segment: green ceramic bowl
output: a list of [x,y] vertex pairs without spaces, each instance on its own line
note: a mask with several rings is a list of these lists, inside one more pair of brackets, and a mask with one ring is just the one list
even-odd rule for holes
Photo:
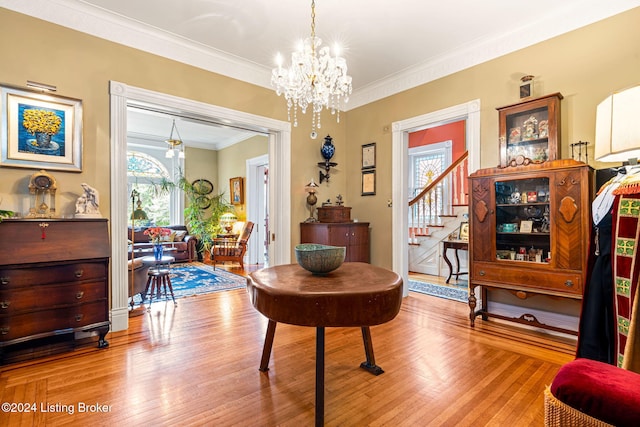
[[300,244],[295,247],[296,260],[300,266],[316,275],[320,275],[328,273],[338,268],[343,263],[345,258],[346,248],[317,244]]

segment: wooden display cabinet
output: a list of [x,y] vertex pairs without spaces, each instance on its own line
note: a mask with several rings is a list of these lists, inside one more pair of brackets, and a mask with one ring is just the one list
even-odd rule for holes
[[500,168],[534,164],[558,159],[558,145],[560,133],[560,104],[563,97],[559,92],[553,94],[498,108],[499,118]]
[[346,247],[345,262],[370,262],[370,256],[369,223],[363,222],[327,223],[300,223],[300,239],[301,243],[314,243],[335,246],[342,246]]
[[[474,326],[475,317],[481,315],[485,320],[490,316],[573,334],[577,332],[540,323],[533,315],[526,314],[516,319],[489,313],[487,305],[487,289],[501,289],[509,291],[524,300],[535,293],[578,300],[582,298],[586,277],[586,270],[591,226],[590,207],[593,190],[593,171],[587,164],[570,159],[551,161],[540,164],[505,169],[495,168],[478,170],[470,176],[471,191],[470,206],[470,291],[469,302],[471,326]],[[476,311],[475,289],[481,287],[482,307]]]

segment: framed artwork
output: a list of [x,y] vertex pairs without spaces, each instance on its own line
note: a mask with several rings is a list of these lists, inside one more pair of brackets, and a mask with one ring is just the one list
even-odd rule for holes
[[375,170],[362,171],[362,189],[361,196],[376,195],[376,174]]
[[244,203],[244,199],[243,178],[241,177],[230,178],[230,185],[231,203],[235,205],[240,205]]
[[523,233],[531,233],[533,230],[533,221],[529,220],[522,220],[520,224],[520,232]]
[[458,236],[459,240],[469,240],[469,224],[468,222],[464,222],[460,224]]
[[58,170],[77,172],[82,172],[82,100],[6,86],[0,86],[1,102],[0,136],[1,140],[0,166]]
[[369,143],[371,144],[362,145],[362,170],[368,169],[372,169],[376,167],[376,143]]

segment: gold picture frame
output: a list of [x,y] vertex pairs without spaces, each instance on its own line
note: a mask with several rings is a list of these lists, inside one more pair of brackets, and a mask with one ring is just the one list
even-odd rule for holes
[[230,193],[231,203],[234,205],[240,205],[244,204],[244,198],[243,177],[235,177],[230,179]]
[[363,196],[376,195],[376,174],[375,170],[368,170],[366,171],[362,171],[362,188],[361,195]]
[[469,239],[469,224],[468,222],[465,222],[461,223],[459,228],[458,239],[468,241]]
[[82,172],[82,100],[8,86],[0,86],[1,105],[0,136],[1,141],[0,166]]

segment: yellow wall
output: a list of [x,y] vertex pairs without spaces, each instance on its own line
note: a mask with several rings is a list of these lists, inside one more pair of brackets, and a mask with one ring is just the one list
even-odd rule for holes
[[230,178],[241,177],[244,179],[244,190],[245,204],[235,206],[237,215],[239,220],[246,220],[246,160],[263,155],[268,154],[268,137],[261,135],[257,135],[234,145],[223,149],[219,151],[218,164],[218,181],[220,185],[215,192],[220,193],[224,192],[226,201],[230,201],[231,197],[231,191],[229,182]]
[[[579,140],[594,141],[595,106],[613,90],[640,83],[640,25],[640,7],[628,12],[416,88],[344,113],[339,124],[328,114],[324,114],[318,140],[309,139],[310,117],[299,115],[300,127],[293,128],[291,182],[292,209],[289,214],[292,228],[292,247],[299,241],[298,223],[307,217],[304,186],[312,178],[318,178],[319,149],[325,135],[330,134],[334,139],[337,167],[331,171],[331,181],[320,185],[318,200],[334,199],[337,194],[343,194],[346,205],[353,207],[352,216],[372,224],[372,263],[391,268],[391,209],[386,206],[391,196],[391,134],[389,128],[392,122],[406,119],[479,98],[481,102],[481,165],[488,168],[497,165],[497,107],[516,102],[519,79],[524,73],[536,76],[537,94],[563,93],[561,155],[567,158],[569,144]],[[21,86],[31,80],[57,85],[59,94],[83,100],[84,157],[82,174],[51,171],[59,182],[58,210],[73,213],[73,205],[80,192],[80,183],[87,182],[101,193],[101,212],[108,217],[110,212],[109,163],[109,106],[108,83],[112,79],[130,85],[281,120],[287,120],[285,104],[272,90],[255,86],[90,36],[0,8],[0,50],[3,54],[0,82]],[[0,208],[24,211],[23,204],[27,194],[27,178],[34,170],[2,167],[0,171]],[[365,197],[360,196],[360,146],[370,142],[377,142],[377,195]]]
[[214,188],[213,193],[218,194],[220,190],[217,174],[219,154],[218,151],[185,147],[185,163],[183,172],[188,182],[192,182],[198,179],[207,179],[213,184]]
[[[391,208],[387,208],[387,200],[392,198],[391,155],[391,123],[425,114],[476,99],[481,100],[481,168],[498,166],[498,114],[495,108],[518,102],[519,77],[528,74],[536,75],[536,95],[560,92],[564,97],[561,106],[561,158],[570,158],[569,144],[581,141],[594,142],[596,105],[612,91],[640,83],[640,44],[631,41],[640,40],[640,7],[628,12],[446,77],[419,87],[349,111],[347,115],[347,138],[350,143],[347,154],[351,166],[347,173],[348,190],[347,197],[359,221],[372,221],[372,263],[386,267],[391,267]],[[360,198],[360,172],[358,166],[361,145],[377,141],[377,195]],[[589,158],[592,165],[593,152],[591,146]]]

